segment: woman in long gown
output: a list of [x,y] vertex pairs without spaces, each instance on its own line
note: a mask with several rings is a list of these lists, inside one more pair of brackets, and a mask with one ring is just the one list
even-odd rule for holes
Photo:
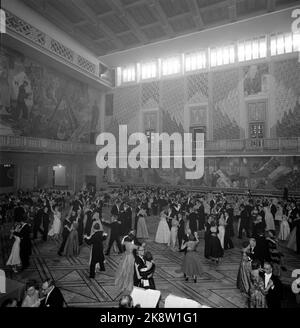
[[218,223],[218,237],[220,241],[222,249],[224,249],[224,245],[225,229],[225,221],[223,213],[220,216]]
[[12,266],[12,270],[16,273],[18,272],[16,267],[21,265],[20,252],[20,237],[17,236],[12,233],[15,232],[13,231],[18,232],[20,228],[20,224],[16,225],[14,229],[11,230],[11,234],[10,237],[11,239],[14,238],[14,241],[11,252],[6,264],[8,266]]
[[219,259],[222,257],[223,257],[224,252],[219,239],[217,235],[218,235],[218,228],[215,222],[212,222],[210,230],[211,235],[210,233],[209,251],[209,255],[211,259],[217,263],[219,263]]
[[174,250],[175,250],[177,238],[179,222],[178,221],[176,218],[172,218],[171,228],[170,235],[170,245],[173,251]]
[[280,224],[280,230],[278,238],[281,240],[285,241],[288,240],[290,233],[290,227],[288,221],[288,219],[286,215],[283,215],[282,218],[282,220]]
[[170,229],[167,222],[167,216],[165,212],[163,210],[160,214],[160,219],[157,230],[155,238],[155,242],[157,243],[168,244],[169,246],[170,238],[170,233],[171,235]]
[[196,251],[196,248],[199,242],[199,241],[198,237],[196,232],[194,235],[190,234],[188,242],[183,243],[182,248],[186,248],[186,253],[183,260],[182,266],[182,270],[184,274],[185,280],[188,281],[189,277],[193,277],[195,284],[197,281],[197,276],[200,276],[203,272],[199,255]]
[[61,213],[58,206],[55,206],[54,211],[51,204],[51,210],[53,214],[53,222],[51,227],[48,233],[49,236],[56,240],[58,240],[61,229]]
[[265,219],[266,226],[265,230],[268,231],[275,231],[275,225],[273,216],[270,209],[270,205],[268,205],[264,207]]
[[137,214],[138,219],[137,226],[137,238],[144,239],[148,239],[149,237],[148,231],[146,223],[145,218],[147,214],[145,209],[141,209]]
[[213,217],[211,216],[209,216],[206,223],[205,224],[205,231],[204,242],[205,240],[204,247],[204,254],[205,258],[209,259],[210,257],[210,245],[211,231],[210,233],[211,224],[213,221]]
[[135,258],[133,254],[133,250],[137,249],[139,246],[135,245],[133,242],[133,236],[129,235],[128,235],[122,243],[123,244],[125,248],[125,252],[122,259],[121,260],[116,271],[115,281],[115,285],[118,289],[120,292],[126,290],[130,292],[132,291],[134,280],[133,282],[134,274],[134,268]]
[[78,230],[77,232],[78,226],[78,216],[72,223],[70,233],[67,239],[64,250],[64,255],[68,257],[74,256],[78,256],[79,254],[79,247]]
[[236,284],[238,289],[245,295],[247,296],[249,295],[250,285],[251,262],[251,261],[246,252],[243,250],[241,263],[240,264],[238,272]]

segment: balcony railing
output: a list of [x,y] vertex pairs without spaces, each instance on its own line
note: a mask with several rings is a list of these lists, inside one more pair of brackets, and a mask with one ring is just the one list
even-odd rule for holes
[[96,145],[91,144],[79,143],[75,143],[71,142],[48,139],[36,138],[17,136],[9,135],[0,135],[0,149],[3,151],[7,150],[22,151],[28,152],[33,151],[39,152],[62,153],[76,154],[81,153],[91,153],[97,151]]
[[[226,154],[240,154],[247,153],[254,154],[269,153],[273,155],[279,153],[287,153],[300,154],[300,138],[275,138],[273,139],[243,139],[227,140],[205,141],[204,149],[204,153],[208,155],[213,154],[219,155]],[[93,144],[79,143],[49,139],[36,138],[10,135],[0,135],[0,147],[2,151],[8,150],[21,151],[33,151],[67,153],[73,154],[84,153],[96,153],[99,147]],[[173,143],[171,143],[170,152],[173,155]],[[127,148],[129,152],[135,146],[132,146]]]

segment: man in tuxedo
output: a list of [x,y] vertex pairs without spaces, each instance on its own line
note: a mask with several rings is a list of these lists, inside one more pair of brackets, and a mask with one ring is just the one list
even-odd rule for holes
[[22,270],[26,269],[29,265],[29,258],[31,254],[32,250],[32,248],[30,236],[30,228],[28,224],[22,219],[20,220],[21,227],[18,232],[16,231],[15,230],[13,234],[19,237],[20,237],[20,257],[22,264]]
[[119,216],[121,223],[121,235],[126,235],[130,232],[132,225],[132,211],[128,204],[125,202],[124,201],[123,207],[121,211]]
[[183,215],[184,214],[180,213],[178,215],[179,226],[178,224],[178,231],[177,235],[178,239],[179,250],[181,253],[181,247],[183,240],[185,236],[185,224],[184,220]]
[[134,286],[139,287],[141,286],[141,272],[140,270],[146,266],[145,262],[144,257],[145,250],[143,245],[142,245],[138,247],[137,252],[135,257],[134,270]]
[[112,216],[116,216],[118,219],[120,214],[121,201],[119,200],[117,200],[115,204],[112,208],[111,210],[111,214]]
[[113,215],[112,218],[112,222],[109,222],[102,220],[103,225],[110,227],[110,237],[107,250],[105,254],[105,255],[109,256],[110,250],[114,242],[116,242],[117,246],[119,250],[119,254],[121,254],[123,252],[122,247],[120,240],[121,234],[121,221],[119,221],[117,216]]
[[45,298],[41,300],[41,302],[40,307],[44,307],[61,308],[65,305],[66,305],[64,298],[59,288],[55,286],[53,281],[51,280],[53,279],[47,279],[43,282],[42,287],[42,291],[45,296]]
[[271,286],[267,293],[266,298],[268,308],[278,309],[281,308],[282,290],[282,284],[278,277],[276,277],[273,273],[273,269],[270,263],[265,261],[264,266],[264,271],[263,276],[265,287],[265,289],[270,282]]
[[198,218],[196,212],[195,214],[195,210],[194,207],[192,207],[188,210],[190,211],[187,219],[189,223],[189,229],[190,229],[192,234],[198,230],[198,225],[197,227],[198,220],[197,220]]
[[91,250],[91,254],[90,259],[91,257],[90,266],[90,275],[89,277],[93,279],[95,278],[95,268],[97,263],[99,263],[100,267],[100,271],[105,271],[104,261],[103,246],[103,241],[106,240],[107,235],[101,230],[100,229],[100,225],[101,224],[97,223],[94,226],[94,231],[95,231],[92,235],[88,236],[86,235],[85,234],[84,239],[88,245],[92,245]]
[[239,234],[238,238],[241,239],[242,239],[242,234],[244,229],[246,231],[247,237],[248,238],[250,237],[249,224],[249,218],[250,220],[248,209],[249,211],[249,206],[247,211],[244,205],[241,205],[240,221],[239,230]]
[[197,202],[197,208],[198,206],[197,212],[198,228],[198,230],[204,230],[205,220],[205,212],[204,207],[202,199],[200,203],[200,201]]
[[36,239],[38,231],[42,234],[43,234],[43,230],[40,228],[43,218],[43,207],[39,205],[36,214],[34,215],[33,222],[33,239]]

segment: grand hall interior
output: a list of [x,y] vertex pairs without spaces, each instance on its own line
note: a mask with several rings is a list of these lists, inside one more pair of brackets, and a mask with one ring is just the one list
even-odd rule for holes
[[0,17],[0,307],[107,308],[300,308],[300,0],[2,0]]

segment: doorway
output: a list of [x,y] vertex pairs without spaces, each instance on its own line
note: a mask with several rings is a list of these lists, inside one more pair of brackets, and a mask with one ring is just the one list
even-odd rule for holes
[[60,164],[55,165],[57,166],[53,166],[53,186],[66,186],[66,167]]

